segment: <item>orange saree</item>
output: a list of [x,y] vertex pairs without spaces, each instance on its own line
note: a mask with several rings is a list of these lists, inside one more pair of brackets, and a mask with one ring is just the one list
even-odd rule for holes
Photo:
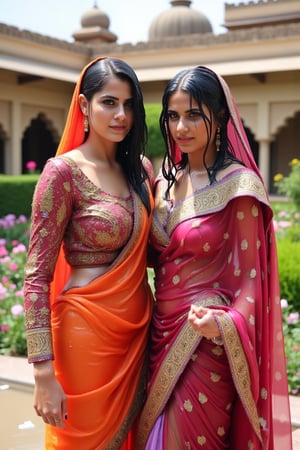
[[[46,449],[66,449],[77,448],[89,450],[115,449],[120,448],[143,402],[144,380],[143,370],[148,336],[148,330],[152,309],[152,295],[146,279],[146,247],[150,221],[144,208],[139,204],[140,200],[135,195],[135,228],[129,242],[107,273],[101,276],[86,286],[78,288],[73,288],[57,296],[53,287],[52,314],[52,326],[54,353],[57,357],[54,362],[56,374],[67,396],[68,418],[63,429],[47,426]],[[58,271],[55,283],[63,272]],[[127,448],[134,449],[134,445]]]

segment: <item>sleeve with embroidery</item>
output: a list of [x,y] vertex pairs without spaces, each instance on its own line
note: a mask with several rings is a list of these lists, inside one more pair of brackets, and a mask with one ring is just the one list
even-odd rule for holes
[[36,362],[53,358],[50,318],[50,284],[52,280],[56,261],[67,224],[72,211],[72,194],[70,181],[60,169],[60,165],[52,159],[47,162],[35,189],[32,205],[30,240],[24,277],[24,289],[26,326],[27,334],[28,362]]

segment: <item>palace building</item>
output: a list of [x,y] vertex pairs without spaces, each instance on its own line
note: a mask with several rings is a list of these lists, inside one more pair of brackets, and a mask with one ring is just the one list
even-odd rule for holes
[[277,173],[289,174],[289,161],[300,156],[299,132],[300,128],[300,0],[262,0],[241,2],[237,5],[225,4],[224,33],[215,35],[204,11],[194,10],[191,0],[171,0],[168,10],[157,12],[157,17],[148,25],[148,41],[134,44],[117,44],[117,35],[110,31],[110,19],[97,5],[82,14],[81,28],[73,33],[74,42],[63,41],[0,23],[0,173],[17,174],[26,173],[26,161],[35,160],[41,170],[47,158],[54,155],[63,129],[75,83],[83,67],[92,59],[101,55],[110,55],[123,59],[135,69],[142,86],[145,103],[160,103],[162,92],[167,81],[181,69],[197,65],[207,65],[222,75],[230,86],[239,108],[256,159],[270,193],[274,192],[273,177]]

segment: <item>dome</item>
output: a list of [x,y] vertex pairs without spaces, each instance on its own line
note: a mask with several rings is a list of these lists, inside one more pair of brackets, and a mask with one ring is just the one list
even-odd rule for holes
[[205,15],[197,11],[190,8],[191,0],[172,0],[171,3],[172,7],[162,13],[154,19],[149,29],[149,41],[160,40],[169,37],[175,37],[193,34],[202,34],[212,32],[212,28],[211,24]]
[[82,28],[87,28],[97,26],[108,30],[110,23],[109,17],[95,5],[95,6],[84,13],[81,18],[81,22]]
[[74,39],[81,42],[95,44],[107,43],[116,42],[117,36],[109,30],[110,21],[108,15],[106,14],[98,8],[96,2],[95,3],[94,7],[88,10],[82,15],[81,20],[81,24],[82,28],[74,32],[73,35]]

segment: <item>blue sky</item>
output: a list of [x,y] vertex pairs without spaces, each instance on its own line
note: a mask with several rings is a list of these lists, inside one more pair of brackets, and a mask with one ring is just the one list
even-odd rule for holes
[[[0,22],[49,36],[73,42],[72,33],[81,28],[81,15],[94,6],[95,0],[1,0],[0,13]],[[148,30],[155,17],[170,7],[170,0],[96,0],[97,6],[109,16],[110,22],[109,30],[118,36],[118,43],[134,43],[148,40]],[[202,12],[210,20],[214,33],[218,34],[226,31],[222,26],[224,19],[224,4],[244,3],[240,0],[193,0],[191,4],[192,9]]]

